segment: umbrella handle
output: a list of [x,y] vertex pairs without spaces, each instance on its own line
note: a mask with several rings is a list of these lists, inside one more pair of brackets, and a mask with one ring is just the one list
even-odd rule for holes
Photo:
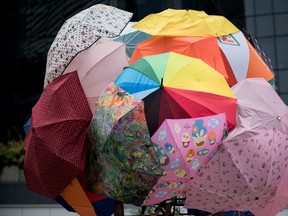
[[124,207],[123,202],[117,200],[115,205],[114,216],[124,216]]

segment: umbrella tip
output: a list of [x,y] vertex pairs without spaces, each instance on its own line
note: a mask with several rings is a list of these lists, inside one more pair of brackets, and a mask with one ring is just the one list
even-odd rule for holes
[[279,116],[277,116],[277,120],[279,120],[280,122],[281,118],[280,116]]
[[161,78],[161,81],[160,88],[163,88],[163,78]]

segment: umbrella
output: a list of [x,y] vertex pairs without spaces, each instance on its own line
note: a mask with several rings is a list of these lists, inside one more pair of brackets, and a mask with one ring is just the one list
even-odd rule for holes
[[118,42],[104,38],[99,38],[92,46],[78,54],[70,63],[65,70],[64,74],[75,71],[77,71],[81,84],[87,98],[92,113],[94,113],[95,103],[97,99],[101,93],[107,86],[111,82],[119,75],[125,66],[129,65],[126,54],[125,44],[121,42]]
[[120,34],[132,17],[132,13],[124,11],[115,7],[102,4],[96,4],[78,13],[65,21],[56,36],[48,52],[44,85],[45,86],[53,80],[63,74],[63,72],[72,59],[80,52],[88,48],[97,40],[101,37],[114,37]]
[[288,204],[288,184],[287,180],[288,176],[288,171],[286,170],[285,174],[282,176],[281,181],[278,186],[274,197],[270,200],[267,203],[263,208],[263,206],[253,209],[253,213],[257,216],[265,215],[268,216],[274,216],[283,210]]
[[175,37],[155,36],[142,42],[137,45],[133,54],[130,60],[130,65],[142,57],[158,54],[171,51],[181,54],[201,59],[202,60],[209,65],[222,74],[227,80],[228,77],[223,59],[222,53],[219,47],[217,37],[213,36],[201,37]]
[[225,35],[241,31],[238,29],[229,21],[223,16],[207,15],[204,11],[171,9],[167,9],[159,13],[150,14],[145,17],[132,26],[134,28],[152,35],[167,36],[220,36]]
[[89,152],[89,158],[87,170],[87,181],[90,189],[98,194],[118,200],[124,203],[128,203],[140,206],[148,193],[162,174],[162,170],[157,163],[152,146],[149,133],[145,119],[144,108],[143,101],[137,99],[120,88],[113,83],[111,83],[102,94],[97,101],[94,115],[88,130],[88,136],[92,144],[91,150]]
[[[71,211],[75,211],[81,215],[90,216],[96,216],[96,214],[92,205],[81,186],[77,178],[74,178],[66,187],[60,194],[61,196],[73,209],[68,209]],[[64,207],[67,209],[67,206]]]
[[136,45],[143,41],[144,41],[153,36],[147,33],[136,30],[132,32],[130,32],[128,33],[120,36],[114,39],[114,41],[118,41],[122,42],[126,44],[126,52],[129,59],[130,59],[135,49]]
[[89,126],[92,116],[90,109],[76,72],[61,76],[50,83],[52,84],[47,85],[38,101],[32,110],[31,123],[27,136],[25,138],[25,145],[26,149],[24,167],[24,172],[28,188],[33,191],[37,192],[50,198],[55,199],[64,189],[79,173],[84,171],[86,167],[86,159],[88,147],[86,137],[86,132]]
[[[115,200],[105,197],[101,196],[90,191],[86,187],[86,182],[85,178],[83,174],[79,174],[61,191],[60,195],[57,196],[55,200],[64,207],[67,211],[76,212],[82,215],[94,215],[96,210],[97,216],[106,216],[111,215],[115,212],[113,208],[107,208],[107,206],[105,205],[112,206],[115,204]],[[25,124],[24,129],[25,133],[27,134],[29,130],[31,122],[31,117]]]
[[109,216],[113,214],[115,210],[116,201],[110,198],[104,197],[94,193],[87,188],[86,183],[86,177],[83,175],[86,173],[82,173],[72,180],[60,194],[55,200],[60,204],[67,210],[72,212],[76,212],[81,215],[95,215],[95,212],[99,216]]
[[218,43],[225,57],[224,60],[229,79],[228,80],[229,85],[232,86],[238,82],[244,79],[251,78],[263,78],[271,83],[275,82],[274,74],[267,64],[264,61],[255,49],[248,40],[247,40],[242,32],[235,33],[218,37]]
[[182,189],[185,188],[185,184],[198,173],[199,168],[208,161],[212,157],[221,141],[227,133],[227,126],[225,114],[224,113],[216,115],[197,118],[175,119],[166,119],[152,137],[152,140],[157,159],[163,170],[165,171],[165,175],[159,179],[157,183],[152,189],[144,202],[145,205],[157,204],[167,199],[171,199],[175,196],[181,196]]
[[250,211],[253,213],[254,208],[264,207],[269,200],[274,197],[278,185],[284,174],[288,164],[288,135],[280,132],[274,129],[272,129],[248,138],[246,136],[238,137],[238,139],[233,141],[226,141],[224,140],[218,151],[208,163],[200,168],[200,172],[194,176],[193,180],[189,181],[186,188],[187,192],[187,198],[185,204],[187,208],[191,207],[211,212],[213,213],[218,212],[231,210]]
[[236,120],[237,128],[229,132],[229,134],[226,140],[231,140],[236,139],[240,136],[245,135],[247,138],[273,128],[285,134],[288,134],[288,107],[279,96],[272,86],[263,78],[251,78],[240,81],[239,83],[232,87],[232,90],[236,96],[238,101],[238,107],[237,111]]
[[144,100],[147,124],[151,135],[153,135],[165,119],[186,118],[194,118],[223,113],[225,112],[229,131],[235,126],[235,119],[236,115],[237,101],[235,97],[223,76],[201,60],[172,52],[168,52],[160,54],[144,57],[125,68],[115,81],[115,83],[126,91],[138,98]]

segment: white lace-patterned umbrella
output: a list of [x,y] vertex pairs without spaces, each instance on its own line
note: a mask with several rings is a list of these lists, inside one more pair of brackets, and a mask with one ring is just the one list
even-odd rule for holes
[[65,69],[73,58],[80,52],[88,48],[101,37],[115,37],[119,35],[129,22],[133,14],[129,12],[110,6],[102,4],[97,4],[78,13],[67,20],[64,23],[59,31],[48,52],[47,58],[46,71],[44,83],[44,87],[56,78],[62,75]]

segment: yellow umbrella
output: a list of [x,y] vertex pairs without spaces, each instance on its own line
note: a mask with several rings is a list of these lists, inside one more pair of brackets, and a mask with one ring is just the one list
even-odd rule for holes
[[159,13],[151,14],[145,17],[134,25],[132,27],[139,30],[152,35],[171,36],[221,36],[241,31],[236,27],[228,20],[224,16],[208,15],[204,11],[188,10],[167,9]]

